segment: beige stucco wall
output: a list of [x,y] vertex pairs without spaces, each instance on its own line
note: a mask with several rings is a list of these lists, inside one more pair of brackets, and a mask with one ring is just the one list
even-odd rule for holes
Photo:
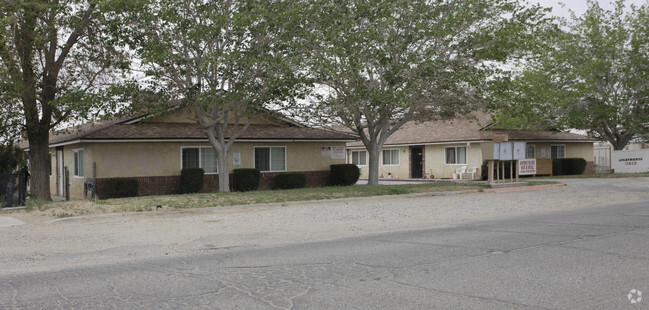
[[[93,156],[93,149],[91,144],[73,144],[75,145],[63,146],[63,171],[59,170],[59,166],[56,148],[50,148],[50,152],[52,160],[52,173],[50,177],[50,191],[52,195],[58,195],[59,176],[64,176],[65,167],[67,167],[69,172],[70,188],[70,198],[79,198],[83,197],[83,184],[88,177],[92,177],[92,161],[90,160]],[[74,152],[79,149],[83,149],[84,155],[84,176],[74,176]],[[65,181],[63,178],[62,186],[65,187]]]
[[[427,145],[425,148],[425,158],[424,167],[427,174],[430,174],[431,170],[435,178],[452,178],[455,170],[459,169],[463,166],[467,166],[468,169],[475,167],[477,168],[476,178],[478,178],[480,174],[480,167],[482,163],[482,157],[480,143],[472,143],[468,145],[464,143],[459,144],[435,145]],[[467,164],[459,164],[449,165],[445,164],[445,147],[467,147]]]
[[[453,165],[449,165],[445,164],[445,148],[455,146],[467,146],[466,142],[457,144],[431,145],[424,145],[424,169],[428,177],[432,171],[435,178],[452,178],[454,170],[461,168],[465,164]],[[589,162],[593,160],[593,147],[592,143],[564,143],[528,142],[528,145],[536,145],[536,158],[550,158],[550,151],[551,145],[565,145],[566,149],[566,158],[583,158]],[[395,178],[410,178],[410,146],[403,146],[401,147],[386,147],[385,149],[400,149],[400,166],[386,166],[382,165],[382,153],[379,162],[379,175],[387,178],[389,173]],[[481,166],[483,161],[480,143],[469,143],[467,150],[467,171],[474,167],[478,168],[474,178],[480,178],[481,172]],[[361,170],[361,178],[368,178],[368,166],[360,166]],[[348,163],[351,163],[351,152],[358,149],[350,149],[347,151]],[[541,156],[545,153],[545,157]],[[367,161],[369,164],[369,157]]]
[[[379,157],[379,177],[384,178],[397,178],[401,179],[405,178],[409,178],[409,164],[410,166],[409,155],[410,157],[409,147],[387,147],[383,149],[386,150],[399,149],[399,165],[383,165],[383,152],[380,152]],[[366,153],[366,165],[359,165],[361,172],[361,178],[368,178],[369,172],[369,153]],[[362,149],[347,150],[348,163],[352,163],[352,158],[351,151],[358,151]]]
[[[91,145],[93,161],[97,162],[97,177],[102,178],[112,177],[171,176],[180,174],[181,166],[181,148],[186,147],[210,147],[209,143],[175,142],[155,143],[98,143]],[[228,159],[230,171],[237,168],[250,168],[254,166],[254,146],[286,146],[286,157],[287,171],[297,171],[328,170],[330,164],[344,163],[344,159],[333,159],[329,156],[322,156],[322,146],[344,146],[344,142],[289,142],[257,143],[235,142],[232,148]],[[235,151],[241,153],[241,166],[232,166],[232,155]]]
[[535,145],[536,149],[536,158],[551,158],[551,145],[564,145],[566,152],[566,158],[583,158],[587,161],[593,161],[594,155],[593,147],[593,143],[589,142],[585,143],[550,143],[544,142],[540,143],[532,142],[528,142],[528,145]]
[[[148,142],[146,143],[91,143],[77,144],[64,147],[64,165],[68,167],[70,172],[70,192],[72,198],[83,198],[83,183],[85,179],[92,176],[92,163],[97,162],[97,178],[161,176],[173,176],[180,175],[181,167],[181,147],[193,147],[210,146],[209,143],[177,142]],[[232,148],[228,159],[230,171],[237,168],[254,168],[254,146],[286,146],[286,171],[318,171],[329,170],[329,165],[345,163],[345,159],[333,159],[329,156],[322,156],[322,146],[345,146],[345,142],[283,142],[263,143],[235,142]],[[84,149],[84,177],[73,177],[73,151],[77,149]],[[51,149],[53,164],[53,171],[50,181],[51,194],[57,195],[56,149]],[[241,166],[232,165],[232,155],[235,151],[241,153]]]

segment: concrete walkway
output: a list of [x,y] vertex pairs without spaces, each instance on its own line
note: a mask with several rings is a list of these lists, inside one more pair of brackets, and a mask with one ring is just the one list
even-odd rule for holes
[[26,223],[22,221],[14,218],[8,217],[0,217],[0,227],[7,227],[23,225]]
[[[433,183],[438,183],[442,182],[447,183],[452,182],[459,183],[463,183],[471,181],[480,182],[480,180],[475,180],[465,179],[461,180],[457,179],[389,179],[383,178],[379,180],[379,185],[391,185],[410,184]],[[364,185],[368,183],[368,179],[359,179],[359,181],[355,184],[360,185]]]

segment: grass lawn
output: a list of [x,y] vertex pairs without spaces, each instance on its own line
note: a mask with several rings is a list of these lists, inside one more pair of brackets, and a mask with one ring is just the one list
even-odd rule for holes
[[[93,201],[87,200],[82,200],[62,202],[45,202],[32,199],[28,199],[27,206],[24,212],[40,213],[44,216],[57,218],[125,212],[139,212],[156,210],[156,206],[160,205],[166,210],[198,209],[199,208],[286,202],[320,200],[357,197],[363,197],[419,193],[448,192],[453,191],[482,189],[487,187],[483,183],[475,182],[462,183],[440,182],[432,183],[370,186],[365,185],[342,187],[328,187],[285,190],[265,190],[245,192],[217,193],[151,196],[111,199]],[[5,210],[0,212],[4,213],[16,211]]]

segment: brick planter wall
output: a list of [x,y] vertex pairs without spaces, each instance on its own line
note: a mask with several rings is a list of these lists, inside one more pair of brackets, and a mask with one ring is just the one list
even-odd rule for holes
[[[177,193],[179,185],[180,176],[156,176],[152,177],[136,177],[140,185],[139,196],[175,194]],[[330,171],[310,171],[306,172],[301,172],[306,174],[307,178],[307,187],[321,187],[329,184]],[[205,193],[218,191],[218,174],[209,174],[205,176],[203,189],[199,192]],[[274,189],[274,177],[285,172],[261,173],[260,189]],[[97,194],[99,198],[105,198],[102,194],[105,190],[105,178],[97,178]],[[229,179],[232,180],[232,174]]]

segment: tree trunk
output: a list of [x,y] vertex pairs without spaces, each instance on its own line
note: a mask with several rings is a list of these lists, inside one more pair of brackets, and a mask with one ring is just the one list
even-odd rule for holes
[[[368,180],[368,185],[379,185],[378,179],[379,175],[378,176],[379,170],[379,160],[380,148],[375,145],[366,146],[368,150],[369,156],[369,163],[368,167],[369,171]],[[376,144],[374,141],[370,141],[371,144]]]
[[229,148],[225,146],[221,146],[221,152],[217,151],[218,155],[218,166],[219,192],[230,192],[229,173],[229,163],[228,158]]
[[31,195],[33,196],[46,201],[51,201],[50,182],[50,171],[51,167],[48,167],[49,159],[49,132],[45,130],[45,133],[39,132],[37,136],[31,134],[29,138],[30,172],[31,183],[30,181]]
[[609,141],[612,145],[614,148],[614,150],[623,150],[628,143],[630,142],[634,135],[633,133],[625,133],[621,134],[615,134],[615,137]]

